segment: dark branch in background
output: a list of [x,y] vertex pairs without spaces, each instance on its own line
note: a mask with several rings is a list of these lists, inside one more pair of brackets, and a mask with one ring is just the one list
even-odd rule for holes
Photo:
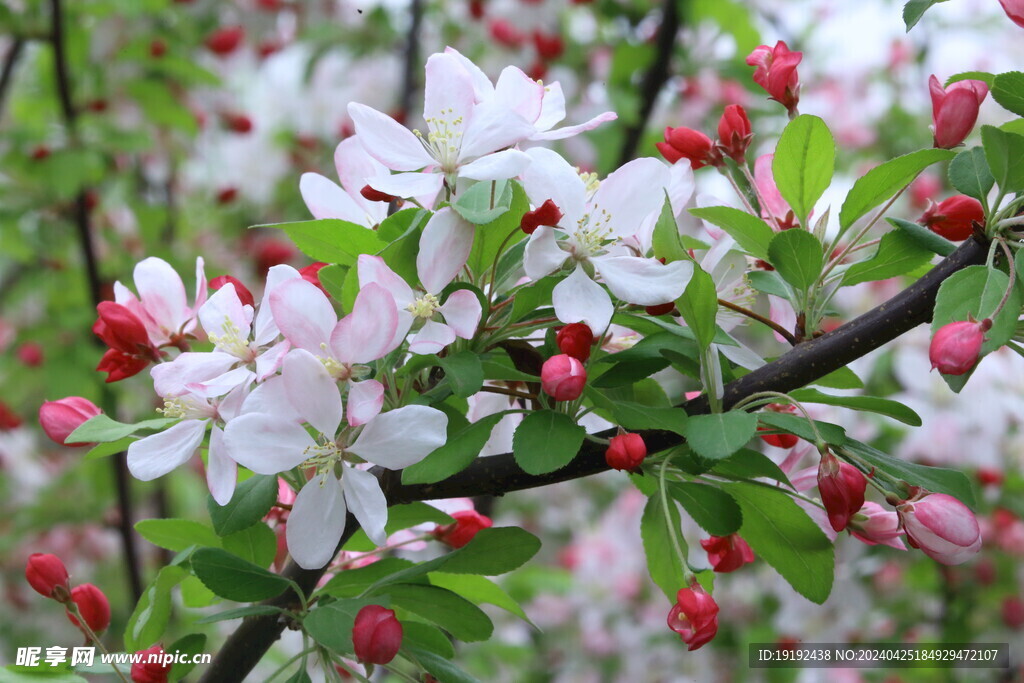
[[[111,459],[118,500],[119,514],[118,528],[122,541],[129,587],[136,601],[141,597],[143,589],[134,534],[129,473],[126,467],[125,456],[122,452]],[[54,53],[54,64],[57,93],[62,115],[69,139],[73,144],[77,142],[77,111],[74,107],[65,45],[63,10],[61,0],[50,0],[51,14],[51,41]],[[93,236],[86,188],[81,188],[75,198],[73,218],[84,263],[91,300],[94,307],[102,301],[102,282],[99,272]],[[113,396],[105,386],[103,403],[108,412],[113,412]]]
[[404,122],[408,121],[411,111],[414,93],[418,90],[417,77],[420,61],[420,35],[424,11],[423,0],[411,0],[410,11],[410,22],[406,40],[406,46],[404,58],[402,86],[398,111],[404,116]]
[[12,43],[4,58],[2,68],[0,68],[0,114],[1,116],[7,92],[13,80],[14,69],[22,53],[25,44],[22,38],[18,37],[13,39]]
[[681,25],[679,4],[685,0],[665,0],[662,11],[662,18],[656,39],[656,53],[640,85],[641,104],[637,116],[636,122],[626,128],[618,162],[620,166],[633,159],[636,155],[638,147],[661,90],[670,77],[670,64],[674,47]]
[[[987,245],[970,239],[913,285],[885,303],[825,335],[798,345],[776,360],[725,386],[723,404],[728,408],[747,396],[760,391],[791,391],[823,377],[889,342],[930,319],[939,287],[946,278],[967,266],[985,263]],[[608,470],[604,456],[605,446],[587,440],[570,464],[558,471],[541,475],[528,475],[516,465],[512,453],[478,458],[465,470],[441,482],[421,485],[401,485],[401,472],[374,468],[390,505],[426,500],[487,495],[499,496],[509,492],[544,486],[596,474]],[[247,617],[221,650],[203,676],[202,683],[227,683],[242,681],[286,626],[274,617]],[[651,453],[681,444],[681,437],[671,432],[651,430],[641,432]],[[326,570],[302,570],[290,562],[284,573],[304,586],[315,586]],[[683,405],[690,415],[709,413],[707,399],[699,397]],[[350,515],[345,538],[355,532],[356,521]],[[279,605],[288,602],[286,595],[271,601]],[[599,434],[606,437],[616,434],[614,429]]]

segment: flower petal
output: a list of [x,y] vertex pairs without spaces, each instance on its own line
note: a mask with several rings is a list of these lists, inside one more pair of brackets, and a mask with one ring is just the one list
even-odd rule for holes
[[646,306],[663,304],[674,301],[682,295],[693,273],[693,265],[688,261],[679,261],[663,264],[654,259],[631,256],[602,256],[591,259],[598,272],[613,294],[621,300],[630,303]]
[[574,272],[555,287],[552,293],[552,299],[556,315],[563,323],[585,322],[595,334],[603,334],[610,322],[614,309],[609,296],[602,287],[588,277],[579,264]]
[[330,338],[337,321],[336,315],[332,306],[324,293],[314,285],[300,278],[283,283],[271,293],[270,304],[276,323],[287,340],[295,347],[306,350],[317,356],[325,357],[328,353]]
[[267,345],[279,335],[279,329],[273,317],[270,304],[270,298],[272,294],[280,285],[289,280],[302,278],[301,274],[294,268],[284,263],[270,268],[268,272],[263,296],[255,320],[255,343],[259,346]]
[[594,129],[604,123],[616,120],[618,118],[616,113],[608,111],[598,115],[583,123],[551,130],[547,130],[536,134],[529,139],[539,141],[560,140],[575,136],[580,133]]
[[356,518],[371,541],[378,546],[384,545],[387,539],[385,529],[388,517],[387,501],[376,477],[369,472],[350,467],[345,469],[342,479],[342,486],[349,509]]
[[[390,175],[381,175],[366,178],[366,184],[376,190],[397,197],[405,198],[436,197],[443,186],[444,178],[442,173],[429,172],[407,172]],[[386,210],[387,205],[382,202],[376,203]]]
[[301,349],[293,349],[284,359],[282,366],[282,375],[286,394],[296,412],[305,419],[317,430],[329,438],[334,437],[342,418],[342,403],[337,383],[330,375],[324,365],[311,354]]
[[291,348],[291,344],[286,341],[281,341],[268,348],[256,358],[256,381],[262,382],[278,370],[284,357]]
[[419,278],[425,290],[430,293],[438,293],[453,280],[466,263],[473,243],[474,227],[449,206],[435,213],[424,228],[419,243],[419,251],[416,261]]
[[427,59],[425,69],[423,117],[431,131],[450,133],[454,141],[458,139],[472,120],[475,105],[474,89],[471,75],[454,55],[436,52]]
[[612,173],[601,183],[592,200],[590,209],[591,217],[603,216],[612,236],[627,237],[638,231],[645,218],[653,212],[660,211],[670,179],[668,166],[654,158],[641,158],[629,162]]
[[[220,337],[221,341],[214,341],[219,351],[230,353],[235,350],[229,342],[247,340],[253,316],[252,306],[247,309],[240,300],[232,283],[227,283],[213,294],[198,311],[198,316],[204,330],[212,337]],[[244,353],[237,356],[246,360]]]
[[340,187],[332,181],[320,174],[309,172],[301,175],[299,187],[302,198],[310,212],[317,219],[335,218],[359,224],[364,224],[366,213],[362,207],[358,206],[352,197]]
[[153,366],[150,373],[154,381],[154,389],[159,396],[166,398],[180,396],[188,392],[187,385],[207,381],[222,375],[238,362],[238,358],[229,354],[216,351],[211,352],[183,352],[169,363],[163,363]]
[[535,131],[533,125],[521,116],[507,109],[500,103],[490,99],[482,102],[474,108],[472,118],[466,127],[458,157],[460,164],[511,146],[530,137]]
[[176,333],[190,316],[184,285],[179,275],[167,262],[155,257],[149,257],[138,263],[133,272],[134,283],[143,307],[154,323],[166,334]]
[[269,378],[252,390],[244,400],[240,409],[240,414],[257,413],[272,415],[277,419],[289,421],[298,424],[304,420],[296,412],[287,395],[283,378],[278,375]]
[[348,401],[347,403],[349,424],[354,427],[364,424],[375,418],[379,414],[383,404],[384,386],[376,380],[367,380],[360,382],[350,382],[349,387]]
[[397,470],[415,464],[446,442],[447,416],[437,409],[419,405],[410,405],[381,414],[367,424],[349,450],[370,462],[390,469]]
[[560,269],[569,255],[559,246],[554,229],[546,226],[540,226],[531,234],[524,253],[524,270],[531,279],[538,280]]
[[543,101],[545,97],[544,86],[532,79],[519,68],[512,66],[507,66],[501,73],[495,85],[494,97],[496,101],[518,114],[527,121],[534,123],[541,114]]
[[474,91],[475,101],[479,102],[492,96],[494,92],[494,86],[484,72],[471,61],[455,49],[451,47],[446,47],[445,54],[451,55],[457,59],[469,75]]
[[411,353],[423,355],[437,353],[456,340],[455,331],[448,325],[430,320],[428,320],[424,325],[411,339],[409,349]]
[[166,474],[189,460],[203,441],[208,420],[184,420],[163,431],[130,443],[127,453],[127,467],[135,478],[145,481],[150,481]]
[[207,484],[213,498],[221,506],[226,505],[232,498],[237,479],[237,464],[226,455],[226,450],[223,443],[223,432],[218,426],[212,427],[206,472]]
[[293,421],[283,419],[276,415],[257,413],[247,413],[227,422],[224,442],[229,458],[259,474],[275,474],[292,469],[307,459],[305,450],[317,446],[303,426]]
[[532,161],[522,174],[523,186],[532,203],[539,207],[546,199],[551,199],[563,213],[561,225],[574,228],[585,212],[586,198],[586,189],[582,180],[574,168],[562,157],[552,150],[541,148],[532,148],[526,152]]
[[342,187],[364,214],[366,218],[356,221],[362,224],[374,225],[386,218],[388,208],[386,203],[369,201],[359,193],[369,178],[387,174],[389,169],[369,155],[358,136],[353,135],[340,142],[335,149],[334,157],[335,167]]
[[288,518],[285,533],[289,553],[297,564],[305,569],[319,569],[331,561],[346,526],[347,514],[345,497],[340,482],[330,473],[322,479],[314,479],[306,483],[298,493]]
[[358,136],[367,152],[385,166],[393,170],[402,171],[412,171],[421,169],[434,163],[434,159],[427,153],[417,137],[409,130],[386,115],[363,104],[352,102],[348,106],[348,112],[353,121]]
[[404,335],[396,340],[399,316],[395,302],[391,294],[383,287],[371,281],[361,289],[356,298],[352,312],[338,323],[331,336],[331,347],[336,358],[347,363],[366,363],[379,359],[397,347]]
[[523,152],[513,149],[507,149],[483,156],[460,167],[458,174],[460,178],[466,178],[484,181],[508,179],[519,175],[526,169],[530,162],[530,157]]
[[390,293],[399,309],[403,309],[413,303],[414,299],[413,289],[399,276],[390,269],[381,257],[364,254],[358,257],[357,266],[360,289],[371,283],[375,283],[381,286]]
[[470,340],[474,335],[482,314],[482,309],[479,299],[470,290],[460,289],[451,293],[445,302],[439,309],[446,323],[450,326],[457,336]]

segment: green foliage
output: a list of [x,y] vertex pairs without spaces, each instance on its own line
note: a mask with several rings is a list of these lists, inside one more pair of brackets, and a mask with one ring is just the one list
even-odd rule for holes
[[183,519],[150,519],[137,522],[133,528],[145,539],[156,546],[176,552],[180,552],[193,545],[199,545],[220,546],[220,539],[209,526],[195,521]]
[[769,248],[769,261],[776,269],[781,277],[798,291],[807,290],[816,282],[824,264],[824,253],[822,245],[816,237],[810,233],[799,229],[792,229],[775,234]]
[[742,512],[734,499],[726,492],[716,487],[698,483],[680,482],[667,483],[667,493],[681,505],[698,525],[713,536],[726,536],[739,530],[742,523]]
[[[507,249],[526,237],[525,233],[518,229],[523,215],[529,208],[529,201],[521,185],[515,181],[508,181],[501,195],[503,202],[505,194],[510,191],[509,208],[490,221],[477,226],[472,247],[467,265],[478,278],[491,268],[499,253],[499,249],[504,242]],[[489,187],[490,183],[480,183],[473,187],[485,186]],[[487,194],[489,200],[490,193],[489,188]]]
[[697,217],[708,221],[721,228],[735,240],[739,246],[752,256],[765,260],[769,259],[769,246],[775,234],[770,226],[762,219],[744,211],[730,207],[722,206],[690,209],[690,213]]
[[1024,73],[1017,70],[996,75],[993,80],[989,83],[992,95],[996,102],[1008,110],[1020,116],[1024,116]]
[[815,403],[838,406],[860,411],[866,411],[888,416],[911,426],[922,426],[921,418],[914,410],[897,401],[871,396],[840,396],[823,393],[815,389],[806,388],[793,391],[788,394],[794,399],[803,403]]
[[685,432],[687,443],[692,450],[702,457],[714,460],[719,460],[730,456],[743,446],[754,436],[757,425],[757,417],[744,411],[729,411],[731,412],[691,416],[686,423]]
[[992,126],[982,126],[981,131],[986,160],[996,183],[1003,193],[1013,193],[1024,189],[1024,135],[1007,132]]
[[484,378],[484,373],[479,355],[468,350],[462,350],[439,358],[439,364],[444,368],[446,381],[456,396],[468,397],[477,393],[483,384]]
[[490,437],[491,432],[504,415],[504,412],[484,417],[455,433],[451,433],[452,426],[449,422],[449,435],[445,444],[432,452],[422,461],[404,469],[402,473],[402,484],[425,484],[440,481],[465,469],[477,456]]
[[612,403],[611,409],[617,423],[622,427],[628,430],[636,431],[648,429],[660,429],[673,432],[680,435],[684,435],[687,421],[687,414],[682,408],[649,406],[627,401],[616,401]]
[[886,454],[868,445],[853,439],[847,439],[843,449],[852,453],[878,469],[905,481],[910,485],[923,487],[933,492],[950,495],[960,500],[969,506],[974,506],[975,500],[971,483],[963,472],[946,468],[932,467],[909,462]]
[[668,520],[660,496],[656,494],[649,498],[643,513],[640,526],[640,531],[649,572],[652,579],[670,602],[674,603],[676,594],[683,585],[683,566],[671,540],[671,534],[680,534],[680,519],[678,510],[673,500],[669,499]]
[[680,232],[673,213],[671,203],[666,195],[661,212],[655,226],[652,236],[652,246],[654,257],[660,259],[664,258],[666,262],[671,262],[690,259],[689,255],[682,242]]
[[242,530],[260,521],[277,501],[278,487],[277,477],[269,475],[254,475],[237,486],[231,499],[226,506],[217,505],[212,496],[208,497],[207,506],[215,531],[222,537]]
[[915,242],[917,246],[928,250],[943,257],[950,255],[956,249],[956,245],[921,225],[901,219],[891,217],[886,219],[889,223],[895,227],[904,235]]
[[882,280],[908,273],[928,262],[934,256],[931,251],[919,245],[915,238],[902,231],[897,230],[883,235],[876,251],[870,258],[853,264],[845,272],[842,282],[844,287],[870,281]]
[[133,424],[120,423],[101,413],[82,423],[65,439],[69,443],[92,442],[104,443],[109,442],[115,442],[144,430],[160,430],[178,421],[176,418],[157,418],[146,420]]
[[220,597],[241,602],[253,602],[277,596],[289,586],[288,580],[247,561],[225,550],[217,548],[200,548],[192,553],[190,560],[193,572],[206,587]]
[[375,232],[364,226],[338,219],[319,219],[307,221],[254,226],[260,228],[278,228],[283,230],[301,251],[315,261],[351,266],[355,264],[359,254],[376,254],[387,246]]
[[957,155],[949,165],[948,176],[951,183],[962,194],[982,200],[986,197],[993,186],[995,181],[985,157],[985,149],[976,146],[962,152]]
[[516,462],[528,474],[542,474],[560,469],[569,463],[577,455],[586,431],[567,415],[550,410],[538,410],[528,414],[516,429],[513,439],[513,451]]
[[800,115],[788,124],[777,145],[772,166],[775,181],[782,196],[793,210],[801,226],[808,227],[808,217],[814,205],[831,182],[835,161],[835,142],[826,124],[818,116]]
[[170,565],[162,568],[153,581],[146,589],[136,606],[126,625],[124,636],[125,647],[130,651],[134,651],[147,648],[159,640],[166,630],[171,610],[171,589],[183,580],[189,574],[183,566]]
[[682,296],[677,300],[676,305],[687,325],[693,333],[700,348],[704,350],[709,349],[716,332],[716,317],[718,309],[718,298],[715,284],[711,276],[695,264],[693,274]]
[[908,32],[915,26],[927,10],[934,5],[947,0],[910,0],[904,5],[903,14],[903,19]]

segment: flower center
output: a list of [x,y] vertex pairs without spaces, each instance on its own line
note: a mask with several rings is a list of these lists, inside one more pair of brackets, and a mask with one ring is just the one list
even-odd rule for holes
[[208,338],[214,344],[217,349],[246,361],[253,361],[253,354],[247,338],[242,338],[240,329],[226,316],[221,328],[224,334],[220,335],[209,334]]
[[214,416],[216,410],[210,406],[191,397],[179,397],[175,398],[165,399],[163,408],[159,408],[156,410],[168,418],[205,419]]
[[456,117],[454,108],[442,109],[438,116],[425,119],[429,130],[426,137],[418,130],[413,131],[418,137],[428,153],[437,160],[444,174],[453,174],[457,170],[458,158],[463,136],[464,119],[461,115]]
[[431,318],[436,311],[440,308],[439,300],[435,295],[428,293],[417,299],[407,307],[408,311],[418,318],[427,319]]
[[307,447],[304,451],[306,459],[301,466],[305,468],[315,468],[317,475],[324,475],[330,471],[336,463],[340,462],[344,456],[344,452],[335,441],[328,441],[325,443]]
[[597,208],[594,214],[586,214],[578,221],[577,226],[572,236],[574,244],[572,251],[573,258],[578,261],[584,261],[602,252],[604,245],[613,240],[612,230],[609,224],[610,216],[606,210]]

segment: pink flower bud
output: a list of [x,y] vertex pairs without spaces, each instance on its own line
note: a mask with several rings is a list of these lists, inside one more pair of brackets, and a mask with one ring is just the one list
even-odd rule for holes
[[610,468],[622,471],[632,471],[637,469],[646,457],[647,453],[646,445],[641,435],[634,433],[626,433],[611,437],[610,442],[605,454],[606,462]]
[[710,138],[699,131],[683,127],[674,128],[666,127],[663,142],[656,143],[656,147],[665,159],[673,164],[684,158],[690,160],[691,168],[695,170],[706,165],[718,166],[722,164],[721,153],[716,150]]
[[[93,584],[82,584],[71,590],[71,599],[77,607],[86,624],[93,633],[98,635],[109,626],[111,615],[109,601],[103,592]],[[67,615],[72,624],[81,629],[78,619],[69,611]]]
[[670,611],[667,621],[669,628],[679,634],[683,642],[687,644],[690,651],[697,649],[713,639],[717,633],[719,608],[714,599],[695,581],[691,587],[681,589],[677,594],[677,603]]
[[355,619],[352,635],[354,653],[359,661],[368,664],[386,664],[393,660],[402,645],[403,630],[393,611],[377,605],[367,605],[359,611]]
[[714,536],[700,541],[701,545],[708,554],[709,560],[715,572],[720,573],[726,573],[734,571],[746,564],[754,561],[755,557],[751,547],[736,533],[723,537]]
[[980,322],[960,321],[946,324],[937,331],[932,339],[929,350],[929,357],[933,369],[938,369],[941,373],[949,375],[963,375],[972,369],[977,362],[984,339],[984,334],[991,326],[991,321],[987,319]]
[[396,200],[397,197],[380,191],[373,188],[367,184],[360,191],[361,196],[368,201],[377,202],[389,203]]
[[534,31],[531,36],[538,55],[542,59],[546,61],[555,60],[563,54],[564,50],[564,41],[558,33],[546,34],[539,31]]
[[1001,614],[1003,622],[1009,629],[1018,630],[1024,625],[1024,603],[1019,596],[1011,596],[1004,599],[1001,606]]
[[206,38],[205,45],[210,51],[219,56],[225,56],[235,51],[241,44],[245,35],[243,26],[234,26],[217,29]]
[[582,362],[589,359],[594,340],[594,336],[589,326],[583,323],[571,323],[558,330],[556,337],[556,344],[562,352]]
[[253,128],[253,124],[251,118],[245,114],[226,112],[221,115],[222,122],[227,129],[233,132],[241,134],[246,134],[251,132]]
[[73,396],[54,401],[48,401],[43,403],[39,410],[39,421],[43,430],[50,439],[59,444],[74,447],[92,445],[85,442],[66,443],[67,437],[79,426],[103,411],[86,398]]
[[1020,27],[1024,28],[1024,0],[999,0],[1004,11],[1009,18]]
[[[160,645],[154,645],[149,648],[135,653],[143,656],[141,661],[134,663],[131,668],[130,675],[133,683],[167,683],[172,666],[171,661],[163,664],[161,659],[157,659],[166,653]],[[152,662],[147,661],[151,656],[157,660]]]
[[542,390],[556,401],[567,401],[574,400],[582,394],[587,378],[586,371],[581,362],[575,358],[566,354],[561,354],[552,357],[545,361],[542,367],[541,374]]
[[452,524],[436,527],[432,533],[438,540],[453,548],[461,548],[466,545],[483,529],[490,528],[493,523],[490,518],[473,510],[464,510],[452,513],[451,517],[455,520]]
[[792,116],[795,112],[798,104],[800,87],[797,67],[802,59],[802,52],[791,52],[784,41],[778,41],[773,49],[763,44],[756,48],[746,59],[746,64],[756,67],[753,79],[756,83],[766,90],[770,97],[786,107]]
[[847,463],[841,461],[830,453],[825,453],[821,459],[818,472],[818,488],[831,526],[838,533],[847,527],[851,517],[859,511],[864,504],[867,481],[864,476],[858,469]]
[[916,494],[896,508],[910,544],[941,564],[952,565],[960,564],[971,558],[980,550],[982,543],[981,531],[976,518],[969,508],[952,496],[919,490]]
[[43,364],[44,358],[43,348],[40,344],[33,342],[27,342],[18,348],[16,354],[19,361],[28,367],[37,367]]
[[973,232],[973,223],[984,224],[984,211],[980,202],[973,198],[962,195],[958,195],[947,199],[937,204],[932,203],[917,222],[944,238],[954,241],[961,241],[970,237]]
[[4,402],[0,401],[0,431],[15,429],[23,423],[22,419]]
[[745,153],[753,136],[750,122],[742,106],[735,104],[731,104],[726,107],[718,125],[718,149],[726,156],[741,164],[745,162]]
[[519,227],[527,234],[532,234],[536,229],[542,225],[554,227],[558,225],[559,221],[563,218],[563,213],[555,203],[550,199],[546,199],[539,207],[524,214]]
[[849,521],[848,529],[852,535],[868,545],[882,544],[903,550],[906,550],[899,538],[903,533],[897,513],[886,509],[874,502],[865,502],[861,508]]
[[[782,433],[784,434],[765,434],[759,435],[762,440],[775,447],[787,449],[795,447],[799,441],[799,437],[792,434]],[[769,404],[766,409],[773,412],[792,414],[796,414],[796,407],[790,404]],[[767,427],[758,427],[759,432],[772,430]]]
[[988,87],[983,81],[971,80],[957,81],[944,90],[935,75],[929,78],[929,87],[933,108],[934,147],[948,149],[960,145],[970,132],[975,124],[981,104],[987,95]]
[[70,598],[69,575],[64,563],[57,557],[51,554],[34,553],[30,556],[26,566],[26,579],[33,589],[45,597],[64,602]]
[[225,274],[214,278],[210,280],[208,285],[210,290],[214,291],[218,290],[229,283],[233,285],[235,290],[236,295],[243,305],[255,306],[254,298],[250,290],[238,279],[230,275]]
[[141,348],[145,348],[150,346],[148,333],[142,321],[131,311],[125,306],[109,301],[103,301],[97,305],[98,318],[93,325],[92,331],[108,346],[125,354],[134,355],[139,353]]
[[490,37],[499,44],[507,48],[516,49],[520,48],[526,41],[526,36],[517,29],[513,24],[506,20],[502,19],[495,19],[490,22],[489,27]]

